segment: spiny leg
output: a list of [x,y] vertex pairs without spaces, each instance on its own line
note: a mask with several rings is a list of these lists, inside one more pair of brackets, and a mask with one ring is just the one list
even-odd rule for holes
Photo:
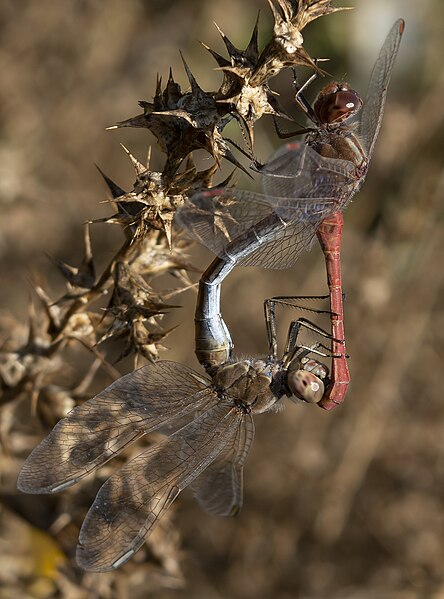
[[301,109],[305,114],[313,123],[318,124],[318,120],[311,105],[303,93],[304,90],[315,80],[317,76],[316,72],[300,87],[297,75],[295,68],[293,70],[293,85],[295,89],[295,100]]
[[275,296],[264,301],[264,311],[267,333],[269,352],[269,357],[277,359],[277,338],[276,323],[275,306],[278,304],[290,307],[317,313],[331,314],[327,311],[319,310],[296,304],[290,302],[295,300],[329,299],[329,296]]
[[277,119],[273,114],[273,122],[274,126],[277,136],[281,139],[287,139],[299,135],[303,135],[316,130],[313,128],[308,128],[304,127],[300,129],[293,131],[284,131],[280,126]]
[[[331,334],[312,322],[304,318],[299,318],[299,319],[291,322],[288,333],[285,349],[282,360],[284,365],[288,364],[296,357],[302,358],[309,353],[314,353],[322,357],[333,357],[332,350],[321,342],[318,342],[312,345],[306,345],[298,342],[298,337],[302,327],[324,338],[331,339]],[[326,351],[320,351],[321,348]]]

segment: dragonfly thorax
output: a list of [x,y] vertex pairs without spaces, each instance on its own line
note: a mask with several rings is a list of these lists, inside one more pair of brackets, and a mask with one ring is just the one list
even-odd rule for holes
[[211,373],[213,386],[222,398],[228,397],[234,401],[235,405],[247,412],[260,413],[268,411],[284,395],[275,390],[274,380],[282,368],[276,362],[259,359],[245,359],[232,362],[216,367]]
[[306,143],[322,156],[326,158],[345,160],[350,162],[356,166],[356,180],[366,175],[368,164],[367,154],[363,148],[359,138],[355,133],[353,125],[345,125],[336,127],[332,130],[330,125],[320,127],[306,136]]

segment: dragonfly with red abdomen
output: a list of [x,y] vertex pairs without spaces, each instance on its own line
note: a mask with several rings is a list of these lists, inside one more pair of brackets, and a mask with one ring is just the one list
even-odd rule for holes
[[[346,361],[340,258],[340,246],[343,222],[342,212],[363,184],[381,124],[388,84],[404,30],[404,21],[400,19],[393,25],[384,42],[372,72],[365,103],[347,83],[330,83],[323,88],[312,108],[300,89],[296,95],[297,101],[313,124],[303,143],[290,143],[280,148],[260,170],[263,194],[231,188],[220,188],[195,194],[181,206],[176,215],[176,221],[191,237],[205,245],[218,256],[201,277],[195,318],[196,328],[196,355],[205,367],[225,362],[231,354],[233,347],[229,333],[220,313],[220,285],[235,266],[256,266],[279,269],[291,267],[303,251],[308,249],[317,236],[325,256],[330,299],[333,353],[331,384],[319,406],[329,410],[343,402],[350,378]],[[354,123],[349,121],[359,110],[361,115]]]
[[265,302],[270,355],[266,358],[233,359],[212,368],[206,376],[178,363],[167,361],[153,363],[122,377],[96,396],[72,410],[32,452],[23,466],[18,479],[18,488],[25,493],[55,493],[74,485],[145,435],[156,430],[168,435],[165,439],[149,447],[114,473],[101,487],[82,525],[77,550],[77,563],[85,570],[104,572],[118,568],[133,557],[174,500],[185,487],[190,486],[202,509],[215,516],[233,515],[241,509],[243,468],[254,437],[253,415],[269,411],[281,404],[284,397],[314,403],[321,399],[329,379],[328,368],[315,358],[329,355],[321,340],[310,346],[299,342],[299,332],[304,328],[326,339],[329,334],[303,318],[291,322],[284,354],[278,359],[273,299]]

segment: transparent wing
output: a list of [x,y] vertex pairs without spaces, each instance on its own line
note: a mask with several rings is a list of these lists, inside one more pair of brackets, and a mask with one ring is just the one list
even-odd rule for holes
[[398,51],[405,26],[404,20],[400,19],[394,23],[385,40],[373,69],[368,88],[366,99],[361,114],[359,133],[370,160],[376,140],[381,124],[388,86],[394,64]]
[[310,249],[316,234],[317,224],[297,222],[276,230],[267,238],[267,242],[262,244],[239,260],[238,264],[242,266],[255,266],[272,269],[286,269],[292,267],[303,252]]
[[310,247],[318,224],[332,212],[341,208],[349,197],[356,182],[355,170],[351,162],[323,158],[308,146],[304,144],[287,144],[278,150],[261,171],[264,194],[228,188],[223,188],[194,194],[176,213],[176,221],[193,238],[207,247],[222,259],[235,260],[237,264],[273,268],[287,268],[292,265],[303,250]]
[[176,212],[175,221],[181,228],[185,229],[192,238],[207,247],[217,255],[223,255],[225,247],[232,241],[237,239],[259,222],[273,214],[273,208],[264,196],[256,193],[228,188],[220,188],[195,194],[184,203]]
[[[299,143],[291,143],[282,146],[275,152],[262,171],[264,175],[262,182],[264,190],[269,197],[276,193],[282,198],[288,198],[286,202],[282,199],[276,209],[277,215],[286,223],[285,227],[277,228],[267,236],[267,241],[241,260],[241,265],[260,266],[268,268],[290,268],[304,250],[309,250],[315,237],[318,224],[334,211],[342,209],[355,189],[356,183],[356,168],[350,161],[322,157],[308,145]],[[306,206],[299,205],[300,214],[299,218],[294,218],[293,205],[293,197],[299,197],[300,202],[304,201]]]
[[355,165],[347,160],[323,157],[306,143],[295,142],[286,144],[277,149],[260,172],[264,175],[262,182],[264,193],[270,198],[277,196],[291,200],[295,198],[303,199],[307,205],[313,204],[314,206],[306,209],[313,213],[317,213],[316,204],[323,208],[321,199],[327,200],[334,205],[329,204],[330,209],[340,209],[340,197],[348,188],[356,183]]
[[196,499],[201,507],[208,513],[214,516],[233,516],[241,509],[243,497],[243,468],[254,438],[254,423],[251,415],[246,415],[238,429],[236,435],[223,451],[192,484],[192,489]]
[[228,401],[220,401],[215,394],[216,403],[197,418],[165,440],[144,452],[123,467],[102,486],[84,521],[80,534],[76,560],[83,569],[94,571],[107,571],[118,567],[130,559],[139,548],[165,511],[181,491],[195,479],[235,438],[243,417],[242,413]]
[[122,451],[126,446],[145,434],[191,413],[208,401],[211,392],[208,386],[210,381],[187,367],[171,361],[159,361],[122,377],[92,399],[73,409],[32,452],[23,466],[18,479],[18,489],[28,493],[43,493],[59,491],[71,485]]

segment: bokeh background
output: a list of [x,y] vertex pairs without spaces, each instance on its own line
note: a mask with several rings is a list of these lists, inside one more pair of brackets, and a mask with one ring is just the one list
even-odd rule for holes
[[[50,498],[31,498],[26,507],[15,490],[15,480],[24,455],[17,430],[27,426],[29,435],[44,435],[43,429],[33,430],[32,421],[15,423],[10,404],[1,411],[2,475],[0,530],[0,594],[4,597],[138,597],[224,599],[250,598],[359,599],[443,598],[444,594],[444,404],[442,386],[444,335],[443,135],[444,131],[444,5],[439,0],[348,1],[356,9],[317,20],[304,31],[306,49],[314,56],[330,56],[327,70],[364,93],[376,54],[393,20],[402,15],[406,20],[406,32],[392,79],[383,126],[366,184],[346,214],[343,256],[347,339],[352,381],[345,404],[329,414],[310,406],[288,405],[285,412],[258,417],[256,441],[246,466],[244,510],[234,519],[218,520],[203,513],[185,491],[165,526],[171,543],[154,548],[149,571],[132,562],[115,575],[62,576],[56,569],[57,562],[65,573],[69,567],[42,524],[55,519]],[[146,130],[104,131],[107,126],[138,113],[137,99],[152,99],[157,72],[166,77],[170,64],[183,88],[187,85],[178,53],[181,48],[203,89],[217,89],[221,78],[199,40],[224,53],[213,19],[240,49],[248,42],[257,12],[261,10],[261,41],[266,40],[273,22],[265,0],[162,1],[158,0],[59,0],[2,0],[0,9],[0,307],[4,340],[20,322],[26,326],[32,278],[42,282],[53,298],[63,293],[63,284],[46,254],[75,265],[82,254],[83,222],[110,214],[106,191],[93,163],[97,163],[124,188],[130,188],[134,174],[118,143],[123,141],[140,160],[155,141]],[[263,354],[266,348],[261,301],[273,295],[326,293],[325,276],[321,251],[316,247],[291,270],[277,273],[243,268],[230,275],[223,288],[223,310],[239,353]],[[170,349],[162,355],[198,368],[193,353],[193,313],[195,294],[191,291],[181,296],[182,308],[167,317],[169,323],[181,325],[166,341]],[[121,231],[107,224],[93,227],[93,247],[99,265],[107,262],[121,239]],[[265,158],[279,143],[266,117],[256,127],[258,157]],[[291,81],[283,77],[274,83],[291,111]],[[212,257],[205,249],[192,248],[193,261],[203,270]],[[162,167],[162,155],[154,148],[152,167]],[[291,315],[282,313],[282,335]],[[77,369],[74,362],[66,365],[68,375]],[[308,92],[313,95],[323,82],[319,81]],[[22,415],[27,419],[25,398]]]

